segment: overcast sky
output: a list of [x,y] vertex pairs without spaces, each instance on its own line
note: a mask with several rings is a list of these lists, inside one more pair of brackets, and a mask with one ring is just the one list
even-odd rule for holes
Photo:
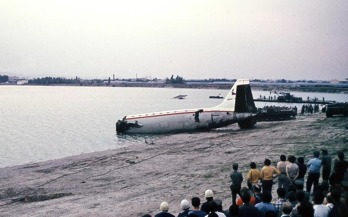
[[109,78],[114,74],[116,78],[133,78],[137,77],[162,78],[179,75],[187,79],[212,78],[231,78],[289,79],[293,80],[302,79],[327,80],[348,78],[348,0],[229,0],[64,0],[0,0],[0,74],[34,77],[55,76],[71,78],[77,76],[84,78]]

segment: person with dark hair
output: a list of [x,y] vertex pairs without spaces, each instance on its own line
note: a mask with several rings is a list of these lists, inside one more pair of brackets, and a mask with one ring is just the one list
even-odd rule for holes
[[255,207],[259,210],[260,214],[260,216],[264,217],[267,211],[269,211],[274,212],[277,216],[277,210],[275,206],[271,203],[272,199],[272,195],[271,192],[267,191],[263,193],[263,198],[262,202],[255,205]]
[[314,185],[314,193],[317,189],[317,188],[320,176],[320,169],[322,165],[322,161],[319,159],[319,155],[320,155],[319,151],[314,151],[313,153],[313,157],[315,158],[310,159],[307,164],[308,170],[308,176],[306,184],[306,190],[309,194],[311,191],[312,185]]
[[297,188],[298,189],[303,190],[304,184],[304,178],[307,171],[307,167],[304,163],[304,159],[303,157],[299,157],[297,160],[297,164],[299,168],[299,173],[297,177],[294,182]]
[[314,211],[314,216],[317,217],[328,217],[330,210],[331,209],[327,206],[323,204],[324,198],[324,194],[321,192],[317,192],[319,191],[315,192],[314,191],[313,199],[313,203],[314,203],[313,207]]
[[286,190],[283,188],[278,188],[277,191],[278,196],[278,200],[274,203],[274,205],[276,208],[279,214],[280,212],[281,214],[281,210],[284,202],[285,204],[286,200],[285,198],[286,194]]
[[220,217],[214,212],[212,212],[208,214],[207,217]]
[[348,162],[344,160],[345,157],[343,152],[341,151],[339,151],[337,155],[338,157],[338,159],[336,159],[335,158],[333,171],[329,179],[331,185],[341,185],[341,183],[344,177],[344,175],[347,170],[348,166]]
[[257,208],[250,204],[249,202],[251,198],[251,195],[249,190],[247,189],[242,189],[241,192],[241,198],[244,204],[243,205],[239,207],[239,212],[238,217],[249,217],[253,216],[257,217],[259,216],[259,212]]
[[151,215],[149,214],[145,214],[141,217],[151,217]]
[[215,202],[217,206],[217,211],[215,212],[219,215],[217,216],[224,216],[226,217],[226,215],[224,211],[223,212],[222,201],[218,199],[217,199],[213,201]]
[[281,217],[290,217],[291,211],[292,213],[293,205],[289,202],[285,202],[282,207],[282,213]]
[[280,172],[280,174],[278,178],[278,188],[283,188],[287,190],[288,189],[289,181],[287,178],[286,173],[286,168],[288,164],[288,162],[286,160],[286,156],[282,154],[281,156],[280,154],[280,160],[277,164],[277,168]]
[[287,201],[291,203],[292,205],[292,207],[295,207],[296,206],[298,202],[295,195],[295,192],[291,191],[290,190],[287,194]]
[[271,161],[270,160],[266,158],[264,162],[264,166],[261,170],[260,177],[262,181],[262,193],[269,192],[273,191],[272,190],[273,181],[274,175],[277,176],[281,175],[280,174],[280,171],[271,165]]
[[290,185],[293,186],[295,185],[295,181],[299,174],[299,168],[297,164],[295,163],[296,159],[295,156],[291,155],[288,158],[289,163],[287,164],[286,169],[286,174],[287,178],[289,181],[289,185],[287,189],[286,189],[288,192]]
[[216,202],[214,201],[210,201],[208,202],[209,214],[211,213],[215,213],[219,216],[217,217],[225,217],[227,216],[223,213],[218,211],[218,206]]
[[238,165],[239,164],[235,163],[233,165],[233,170],[234,170],[230,175],[230,176],[232,183],[230,187],[232,196],[232,203],[236,203],[236,199],[237,193],[240,196],[241,185],[243,180],[243,177],[241,173],[239,172],[238,171]]
[[206,214],[208,214],[204,212],[199,209],[200,205],[200,198],[196,197],[194,197],[191,199],[192,209],[188,214],[190,215],[191,214],[197,215],[195,216],[199,217],[205,217]]
[[255,162],[251,162],[250,164],[250,168],[251,168],[248,172],[247,177],[247,181],[248,187],[253,193],[254,191],[253,186],[258,185],[258,182],[260,178],[260,172],[256,167],[256,166]]
[[333,207],[333,200],[331,196],[331,195],[330,191],[329,194],[328,192],[325,198],[324,197],[324,202],[323,203],[330,208],[330,211]]
[[296,198],[297,199],[299,203],[295,206],[292,212],[293,212],[293,216],[309,217],[313,217],[314,215],[314,211],[313,206],[309,201],[307,197],[305,192],[301,190],[297,190],[295,194]]
[[333,207],[330,212],[329,217],[346,217],[348,213],[348,210],[347,205],[341,202],[341,192],[340,188],[337,188],[335,186],[331,192],[331,197],[333,201]]
[[[256,199],[251,192],[247,187],[243,187],[241,190],[241,194],[243,190],[244,191],[247,191],[249,193],[250,197],[249,204],[253,206],[255,205],[255,201]],[[236,203],[238,206],[242,206],[244,202],[243,203],[242,197],[239,197],[236,202]]]
[[326,181],[330,180],[329,179],[329,178],[331,171],[331,164],[332,160],[330,155],[328,155],[328,151],[324,149],[322,149],[322,159],[321,157],[322,163],[322,179]]
[[231,217],[238,217],[239,213],[239,206],[235,204],[232,204],[229,208],[229,213]]

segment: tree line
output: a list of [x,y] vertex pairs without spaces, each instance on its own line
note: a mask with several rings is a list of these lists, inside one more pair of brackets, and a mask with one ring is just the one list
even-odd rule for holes
[[62,78],[58,77],[44,77],[42,78],[37,78],[31,79],[27,82],[30,84],[46,85],[63,84],[79,84],[80,82],[77,78],[73,79]]
[[0,75],[0,83],[4,83],[9,81],[9,77],[6,75]]
[[168,78],[166,78],[166,82],[164,83],[169,84],[184,84],[185,82],[185,80],[183,79],[184,78],[177,75],[174,79],[174,75],[172,75],[170,79]]

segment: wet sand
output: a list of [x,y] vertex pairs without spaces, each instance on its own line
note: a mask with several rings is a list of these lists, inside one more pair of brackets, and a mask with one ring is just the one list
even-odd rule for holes
[[[159,204],[163,201],[169,202],[170,212],[176,216],[180,211],[180,201],[185,198],[189,200],[194,196],[198,196],[204,201],[204,190],[211,189],[215,192],[215,198],[222,199],[225,210],[230,204],[229,175],[235,162],[240,165],[240,171],[245,175],[249,167],[249,163],[254,160],[261,169],[264,158],[270,158],[274,164],[278,161],[280,154],[300,156],[305,156],[307,161],[311,156],[313,151],[327,148],[334,159],[337,150],[344,150],[348,155],[348,117],[336,117],[327,119],[324,114],[314,114],[312,115],[298,116],[296,120],[273,122],[259,122],[253,129],[241,130],[235,125],[219,130],[208,132],[176,134],[157,137],[125,148],[70,157],[62,159],[5,168],[0,168],[0,210],[1,216],[133,216],[140,216],[146,213],[155,214],[159,212]],[[242,186],[247,186],[245,180]]]

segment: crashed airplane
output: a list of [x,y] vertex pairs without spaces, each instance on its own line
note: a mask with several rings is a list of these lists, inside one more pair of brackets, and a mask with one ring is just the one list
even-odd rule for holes
[[185,109],[168,111],[129,115],[124,116],[123,119],[116,122],[116,128],[117,134],[150,134],[173,133],[209,130],[227,126],[237,122],[240,128],[250,128],[257,123],[255,118],[257,110],[254,103],[249,80],[243,79],[238,79],[235,83],[227,95],[222,103],[214,107],[208,108]]

